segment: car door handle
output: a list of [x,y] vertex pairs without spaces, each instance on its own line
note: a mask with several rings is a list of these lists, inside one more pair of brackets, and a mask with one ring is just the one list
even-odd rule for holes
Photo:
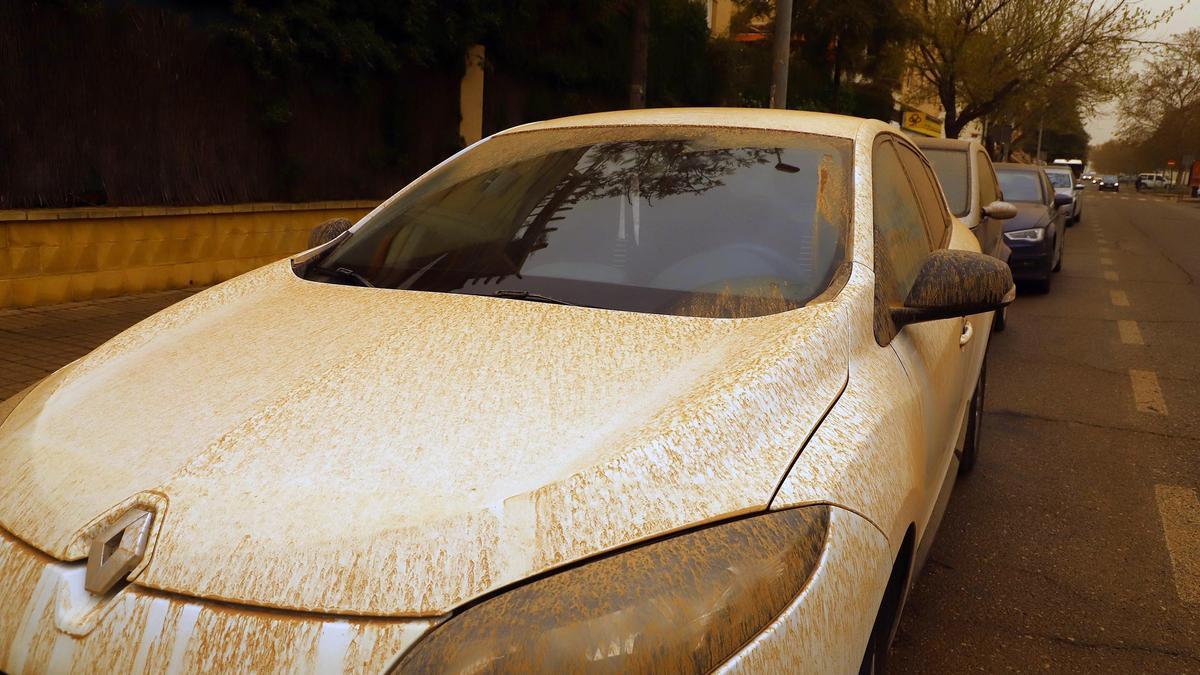
[[974,332],[973,324],[971,322],[967,317],[963,319],[962,331],[959,340],[960,346],[965,346],[970,342],[973,336]]

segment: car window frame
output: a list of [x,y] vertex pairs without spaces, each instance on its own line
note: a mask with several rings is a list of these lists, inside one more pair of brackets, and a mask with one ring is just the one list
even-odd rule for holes
[[993,192],[995,199],[991,201],[1003,201],[1003,193],[1000,187],[997,175],[990,159],[981,146],[974,149],[975,162],[980,166],[976,173],[979,178],[979,182],[980,190],[976,190],[976,195],[979,200],[978,208],[980,212],[992,202],[984,201],[984,196],[981,190],[986,178],[990,178]]
[[[931,251],[945,248],[950,240],[951,230],[951,214],[939,181],[928,159],[914,144],[893,135],[896,138],[901,140],[897,147],[897,154],[908,177],[923,213],[927,234],[932,234],[931,224],[940,220],[941,226],[941,234],[936,244],[931,235],[929,242]],[[916,183],[923,170],[929,188],[927,197],[933,199],[931,204],[920,196],[922,192]],[[900,148],[908,150],[910,156],[916,163],[912,166],[904,161],[905,155],[900,153]],[[935,211],[932,216],[928,213],[927,208],[931,208]],[[914,169],[918,172],[916,178],[911,174]]]
[[[880,265],[878,259],[880,240],[878,233],[878,224],[874,216],[877,186],[876,159],[882,147],[904,139],[893,133],[883,132],[878,134],[872,143],[871,163],[872,235],[872,263],[874,274],[873,313],[873,327],[877,344],[883,347],[887,346],[901,330],[896,326],[891,314],[891,310],[893,301],[903,304],[905,298],[893,298],[895,281],[891,265],[885,266]],[[903,161],[897,153],[896,158],[906,185],[911,192],[919,213],[924,218],[923,206]],[[927,248],[926,258],[936,249],[929,240],[927,227],[922,222],[923,239]]]

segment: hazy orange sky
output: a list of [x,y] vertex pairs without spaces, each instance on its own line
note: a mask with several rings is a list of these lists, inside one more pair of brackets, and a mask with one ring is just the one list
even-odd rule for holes
[[[1140,37],[1144,39],[1160,40],[1167,41],[1171,35],[1185,31],[1191,28],[1200,27],[1200,0],[1189,0],[1181,9],[1177,11],[1170,21]],[[1087,120],[1085,125],[1093,145],[1101,143],[1111,139],[1120,127],[1120,121],[1116,112],[1116,105],[1112,104],[1100,110],[1097,115]],[[1162,11],[1174,6],[1179,6],[1184,0],[1136,0],[1132,3],[1153,11]],[[1110,64],[1114,67],[1124,67],[1124,64]]]

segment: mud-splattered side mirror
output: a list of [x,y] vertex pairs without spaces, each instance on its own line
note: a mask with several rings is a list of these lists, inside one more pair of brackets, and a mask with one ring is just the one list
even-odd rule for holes
[[897,326],[998,310],[1012,302],[1017,294],[1008,265],[1000,260],[977,252],[950,250],[933,251],[924,262],[902,307],[892,308],[892,316]]
[[1004,201],[994,201],[983,208],[983,215],[997,220],[1005,220],[1013,218],[1017,215],[1017,211],[1016,207],[1009,203]]

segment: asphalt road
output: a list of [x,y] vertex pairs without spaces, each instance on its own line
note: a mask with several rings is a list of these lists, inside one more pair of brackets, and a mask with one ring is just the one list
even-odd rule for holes
[[958,483],[928,563],[911,593],[892,653],[896,673],[1018,672],[1091,673],[1200,673],[1200,370],[1200,206],[1129,194],[1086,192],[1082,222],[1067,231],[1064,266],[1048,295],[1022,293],[1009,311],[1009,330],[992,336],[982,454],[974,473]]

